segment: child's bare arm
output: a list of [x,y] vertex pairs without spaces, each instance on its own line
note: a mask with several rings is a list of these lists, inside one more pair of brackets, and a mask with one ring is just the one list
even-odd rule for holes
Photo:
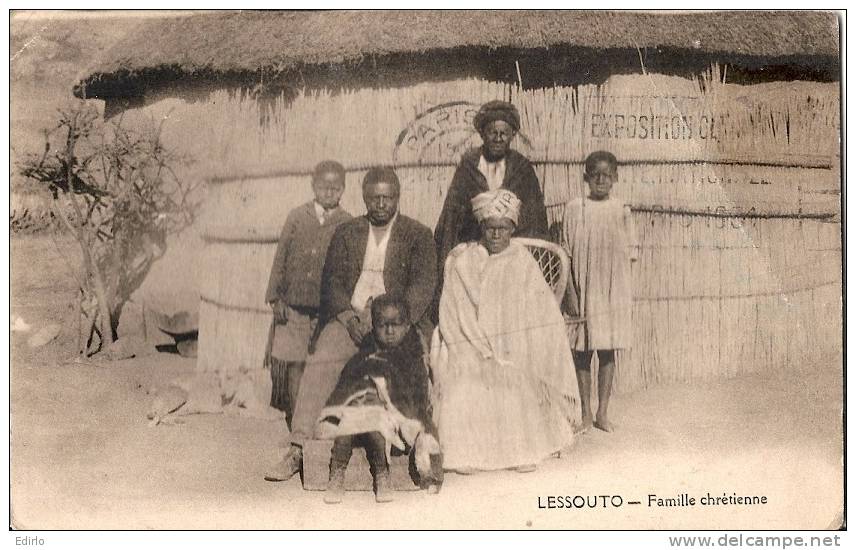
[[571,272],[569,277],[563,302],[563,311],[568,314],[572,318],[578,318],[581,316],[579,294],[573,276],[573,270],[570,270]]
[[625,205],[624,218],[624,222],[628,237],[628,245],[629,249],[628,252],[630,261],[635,262],[639,260],[640,247],[637,236],[635,224],[632,213],[631,206],[629,205]]

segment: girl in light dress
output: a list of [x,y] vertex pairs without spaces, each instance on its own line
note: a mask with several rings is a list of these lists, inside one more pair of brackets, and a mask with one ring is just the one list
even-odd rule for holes
[[[631,347],[632,323],[631,263],[638,259],[638,246],[630,208],[609,195],[617,177],[618,162],[614,154],[604,151],[597,151],[586,157],[584,178],[589,188],[589,196],[572,200],[566,205],[564,235],[565,246],[571,257],[571,288],[572,316],[578,317],[579,323],[571,342],[582,407],[582,431],[593,426],[608,433],[615,429],[608,416],[608,408],[615,368],[615,351]],[[598,381],[598,405],[596,415],[591,414],[591,366],[593,352],[597,352],[599,364]]]

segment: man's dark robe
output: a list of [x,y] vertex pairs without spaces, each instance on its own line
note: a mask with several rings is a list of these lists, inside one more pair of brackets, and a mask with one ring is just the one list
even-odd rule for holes
[[[480,240],[481,234],[479,224],[472,212],[471,199],[481,193],[489,190],[488,183],[478,167],[482,152],[480,148],[470,150],[463,155],[455,173],[436,227],[434,233],[439,275],[432,316],[435,323],[442,283],[443,272],[446,258],[449,252],[459,243]],[[510,149],[505,158],[506,166],[503,182],[501,188],[514,192],[521,202],[520,216],[514,236],[525,237],[547,238],[548,228],[546,209],[542,190],[532,165],[526,157]]]

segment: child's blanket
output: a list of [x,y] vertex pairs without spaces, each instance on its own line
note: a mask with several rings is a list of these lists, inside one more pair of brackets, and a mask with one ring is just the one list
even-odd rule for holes
[[388,454],[393,446],[403,451],[414,449],[418,471],[425,476],[430,470],[430,455],[439,455],[440,451],[432,418],[428,372],[424,358],[425,354],[417,332],[412,329],[397,348],[381,350],[373,344],[353,357],[344,367],[336,387],[321,412],[316,428],[316,436],[322,439],[333,439],[340,436],[378,431],[386,438]]

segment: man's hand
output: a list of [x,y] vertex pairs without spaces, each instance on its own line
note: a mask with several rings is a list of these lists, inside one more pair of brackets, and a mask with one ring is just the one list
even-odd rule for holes
[[369,330],[360,319],[357,315],[353,315],[345,324],[349,334],[355,345],[359,346],[367,334]]
[[273,311],[274,318],[275,324],[285,324],[287,321],[287,307],[286,303],[282,300],[277,300],[270,303]]

